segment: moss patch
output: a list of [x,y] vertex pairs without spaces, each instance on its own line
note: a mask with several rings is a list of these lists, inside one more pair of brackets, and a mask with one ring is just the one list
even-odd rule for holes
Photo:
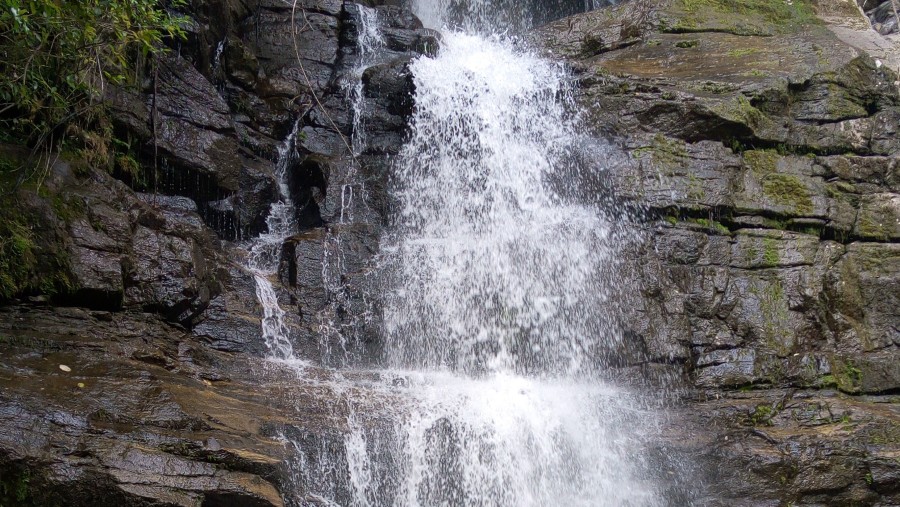
[[699,46],[700,42],[699,40],[687,40],[683,41],[679,41],[674,45],[678,48],[693,48]]
[[758,298],[762,320],[762,337],[767,346],[771,348],[779,357],[785,357],[791,354],[793,350],[792,330],[790,328],[790,315],[789,306],[781,280],[775,279],[768,282],[761,290],[757,289],[753,290]]
[[709,230],[717,233],[723,235],[730,235],[731,233],[730,229],[726,226],[719,222],[715,220],[705,219],[700,218],[696,219],[689,219],[686,221],[697,224]]
[[[70,293],[75,288],[66,249],[58,232],[59,221],[71,217],[72,211],[62,196],[48,191],[46,186],[39,187],[29,180],[17,188],[6,186],[6,193],[0,194],[0,301],[5,301],[24,293],[52,295]],[[11,174],[5,173],[4,177],[9,178]]]
[[763,238],[763,258],[762,260],[765,267],[774,267],[778,265],[779,261],[778,245],[776,240],[769,238]]
[[727,120],[745,125],[754,129],[764,126],[770,120],[764,113],[752,105],[748,98],[739,94],[736,98],[719,103],[711,108],[714,113]]
[[817,19],[813,8],[808,0],[779,1],[765,0],[676,0],[673,5],[674,10],[681,15],[671,26],[663,27],[670,31],[679,33],[701,31],[722,31],[740,35],[772,35],[778,33],[788,33],[796,30],[805,25],[817,23]]
[[776,172],[778,161],[782,158],[775,150],[748,150],[743,153],[744,162],[754,173],[760,176],[764,176]]
[[31,490],[31,477],[28,469],[20,470],[15,470],[5,469],[0,477],[0,507],[27,506],[35,505],[32,499]]
[[771,426],[772,424],[771,419],[778,413],[772,406],[764,404],[759,404],[755,409],[753,413],[749,415],[748,423],[752,426]]
[[786,207],[799,214],[809,214],[815,209],[808,190],[796,176],[784,174],[769,174],[761,181],[764,194],[777,204]]
[[657,169],[670,174],[673,169],[683,166],[688,156],[685,144],[683,141],[668,138],[661,134],[657,134],[653,139],[651,145],[639,148],[633,151],[633,155],[637,158],[642,159],[649,156],[653,164]]
[[862,377],[862,372],[852,360],[842,359],[832,359],[832,373],[834,382],[837,388],[846,393],[859,393],[861,389]]

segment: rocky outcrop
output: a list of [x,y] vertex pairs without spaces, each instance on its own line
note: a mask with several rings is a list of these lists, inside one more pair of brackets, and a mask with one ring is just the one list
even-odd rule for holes
[[685,373],[684,410],[670,429],[680,436],[658,452],[663,462],[678,454],[705,482],[697,489],[703,505],[891,505],[899,500],[892,480],[898,472],[896,430],[900,425],[896,396],[900,389],[900,336],[897,331],[900,203],[896,181],[900,164],[900,86],[896,71],[883,59],[845,41],[868,41],[874,36],[855,6],[842,10],[841,2],[795,2],[782,8],[749,2],[739,15],[717,3],[674,0],[647,11],[632,3],[554,23],[532,37],[546,52],[568,59],[580,84],[576,96],[596,134],[617,140],[630,155],[630,161],[612,164],[605,178],[624,206],[641,208],[648,221],[635,275],[641,294],[634,303],[629,335],[641,338],[644,366],[663,365]]
[[[56,162],[39,189],[24,186],[1,202],[29,231],[41,231],[32,247],[37,278],[0,309],[0,384],[0,505],[305,505],[319,501],[285,469],[294,453],[312,452],[325,442],[343,445],[339,432],[348,419],[327,383],[329,372],[305,370],[315,384],[302,389],[293,369],[281,370],[259,358],[265,355],[254,277],[246,270],[240,241],[263,232],[269,207],[278,194],[273,172],[280,149],[297,152],[288,170],[290,195],[297,205],[301,234],[286,243],[278,294],[296,339],[295,348],[308,357],[327,357],[333,340],[343,339],[362,310],[362,289],[386,204],[387,154],[400,145],[410,104],[408,81],[396,80],[413,54],[436,49],[436,38],[405,9],[395,6],[377,7],[387,43],[379,64],[390,72],[366,74],[365,116],[379,127],[370,144],[353,153],[349,143],[357,127],[348,93],[358,61],[361,5],[336,1],[301,2],[218,0],[191,5],[189,37],[149,68],[140,88],[110,91],[109,101],[117,130],[132,138],[131,155],[143,166],[140,174],[110,174],[78,163]],[[285,433],[300,435],[311,449],[288,449],[278,438]],[[295,124],[299,132],[294,145],[282,146]],[[338,322],[335,334],[322,333],[326,322]]]
[[218,506],[283,506],[286,499],[296,505],[306,495],[283,469],[293,451],[278,437],[299,427],[308,438],[323,443],[348,417],[338,408],[326,411],[322,404],[335,397],[327,385],[329,372],[307,369],[302,380],[289,369],[282,369],[248,355],[225,354],[210,349],[204,342],[161,321],[157,315],[137,312],[119,313],[60,307],[10,306],[0,311],[0,345],[5,353],[0,368],[0,503],[21,506],[67,505]]

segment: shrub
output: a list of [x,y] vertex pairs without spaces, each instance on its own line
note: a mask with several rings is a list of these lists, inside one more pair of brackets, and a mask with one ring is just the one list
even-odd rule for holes
[[91,133],[97,133],[97,115],[102,113],[102,100],[106,86],[120,86],[134,81],[143,61],[165,49],[164,39],[183,37],[183,18],[171,14],[166,8],[176,8],[184,4],[184,0],[171,0],[165,5],[159,0],[0,0],[0,102],[0,134],[5,141],[36,148],[51,150],[58,148],[62,141],[73,141],[86,145],[91,145]]

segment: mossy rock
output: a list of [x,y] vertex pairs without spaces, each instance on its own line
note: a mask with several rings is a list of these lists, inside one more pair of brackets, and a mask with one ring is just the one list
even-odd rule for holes
[[807,188],[797,176],[786,174],[773,174],[766,175],[761,182],[763,191],[766,197],[771,199],[774,203],[790,209],[800,215],[804,215],[812,213],[814,209],[813,201]]
[[49,296],[70,293],[75,289],[64,241],[65,234],[62,228],[67,217],[74,213],[61,194],[49,190],[47,186],[37,184],[34,180],[18,177],[28,159],[15,159],[7,156],[0,169],[5,191],[0,197],[0,301],[6,301],[23,294],[41,294]]
[[671,18],[664,18],[663,30],[675,33],[708,32],[724,32],[740,35],[772,35],[796,31],[808,25],[817,24],[816,13],[808,0],[795,0],[791,2],[762,0],[675,0],[670,9]]

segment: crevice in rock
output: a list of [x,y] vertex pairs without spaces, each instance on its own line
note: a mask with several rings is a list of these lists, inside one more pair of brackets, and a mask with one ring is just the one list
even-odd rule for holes
[[328,180],[331,173],[330,163],[326,158],[310,154],[289,171],[289,184],[290,192],[296,208],[298,226],[300,230],[318,227],[324,225],[319,204],[325,199],[328,186]]

